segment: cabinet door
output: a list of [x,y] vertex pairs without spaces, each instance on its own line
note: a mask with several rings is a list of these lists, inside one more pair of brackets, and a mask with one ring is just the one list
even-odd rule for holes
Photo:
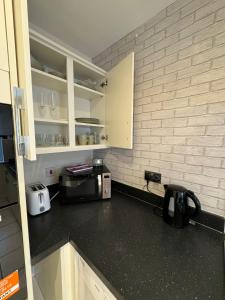
[[107,76],[108,85],[106,89],[106,133],[108,137],[108,145],[114,147],[132,149],[133,143],[133,101],[134,79],[134,53],[132,52],[109,72]]
[[7,71],[9,70],[8,61],[7,41],[6,32],[5,20],[5,16],[4,1],[3,0],[0,0],[0,46],[1,44],[0,51],[0,69],[3,70]]
[[14,20],[16,52],[17,62],[18,86],[24,91],[23,98],[21,114],[22,124],[22,135],[26,137],[25,141],[26,147],[25,158],[32,160],[36,159],[35,137],[34,130],[34,125],[33,102],[32,89],[30,56],[29,35],[27,4],[27,0],[14,0],[13,3]]
[[[62,273],[60,257],[60,250],[58,250],[52,254],[39,262],[34,266],[34,275],[36,282],[38,285],[42,295],[45,300],[51,299],[58,300],[62,300],[63,298]],[[36,299],[34,300],[38,300],[40,299]]]
[[102,288],[101,284],[97,279],[94,273],[85,261],[79,256],[78,263],[78,268],[79,272],[78,277],[78,299],[81,300],[97,300],[102,299]]

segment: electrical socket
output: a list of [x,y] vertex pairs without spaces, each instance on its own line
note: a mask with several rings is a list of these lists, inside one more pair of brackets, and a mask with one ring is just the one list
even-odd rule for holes
[[52,167],[48,167],[50,168],[46,168],[45,171],[46,177],[51,177],[55,176],[55,169]]
[[145,171],[145,175],[144,177],[146,181],[151,181],[157,183],[161,183],[161,174],[159,173],[149,171]]

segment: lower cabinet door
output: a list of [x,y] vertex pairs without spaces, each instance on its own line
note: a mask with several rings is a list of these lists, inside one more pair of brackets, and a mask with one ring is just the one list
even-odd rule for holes
[[94,299],[102,299],[103,294],[102,291],[102,286],[94,279],[96,278],[92,278],[91,283],[91,290],[94,296]]
[[89,284],[86,279],[87,278],[83,278],[83,276],[79,276],[79,278],[78,283],[79,281],[78,290],[78,299],[81,300],[94,300],[96,299],[94,294],[93,294]]
[[[55,252],[36,264],[33,269],[33,276],[35,281],[44,299],[45,300],[61,300],[63,299],[62,294],[62,274],[60,256],[60,250],[55,251]],[[39,298],[34,298],[34,300],[42,300]]]
[[80,257],[79,256],[78,269],[79,273],[78,278],[78,299],[81,300],[102,300],[102,288],[99,284],[95,278],[95,275],[91,269],[85,261]]

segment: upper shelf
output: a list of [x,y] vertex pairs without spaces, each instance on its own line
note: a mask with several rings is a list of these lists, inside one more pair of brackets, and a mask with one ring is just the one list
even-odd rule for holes
[[60,92],[66,92],[67,88],[67,80],[61,78],[47,73],[34,68],[31,68],[32,72],[32,82],[33,84],[38,86],[43,87],[50,89],[56,90]]
[[81,62],[75,61],[74,62],[74,76],[75,78],[84,79],[89,79],[94,81],[98,81],[105,78],[106,74],[106,72],[90,64],[90,65],[85,64]]
[[75,96],[77,96],[77,97],[91,100],[99,97],[103,97],[104,95],[104,94],[100,92],[89,88],[78,84],[76,83],[74,83],[74,86]]
[[94,127],[103,128],[106,126],[102,124],[85,123],[79,122],[75,122],[76,127],[77,126],[86,127]]
[[43,66],[46,66],[54,69],[64,74],[66,74],[66,55],[63,54],[56,50],[50,46],[38,41],[34,38],[30,38],[30,49],[31,53],[36,60]]

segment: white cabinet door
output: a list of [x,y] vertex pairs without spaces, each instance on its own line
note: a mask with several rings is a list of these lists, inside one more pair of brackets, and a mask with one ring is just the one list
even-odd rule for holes
[[21,113],[22,123],[22,135],[27,137],[26,142],[26,149],[25,158],[32,160],[36,160],[35,136],[34,125],[33,102],[32,89],[30,56],[29,35],[27,4],[27,0],[14,0],[13,3],[14,18],[15,36],[17,63],[18,82],[18,86],[24,90],[23,100]]
[[0,0],[0,46],[0,69],[2,70],[9,71],[8,59],[7,40],[6,31],[5,18],[5,14],[4,1],[2,0]]
[[102,293],[101,289],[94,281],[93,275],[91,270],[90,268],[84,260],[79,256],[78,263],[78,290],[78,299],[81,300],[98,300],[102,298]]
[[[34,266],[34,275],[36,282],[38,285],[42,295],[45,300],[51,299],[54,300],[62,300],[63,298],[62,274],[60,255],[60,250],[58,250],[52,254],[41,261]],[[40,299],[36,299],[34,300],[38,300]]]
[[108,85],[106,88],[106,133],[108,137],[108,145],[114,147],[132,149],[133,143],[133,101],[134,79],[134,53],[132,52],[109,72],[107,76]]

